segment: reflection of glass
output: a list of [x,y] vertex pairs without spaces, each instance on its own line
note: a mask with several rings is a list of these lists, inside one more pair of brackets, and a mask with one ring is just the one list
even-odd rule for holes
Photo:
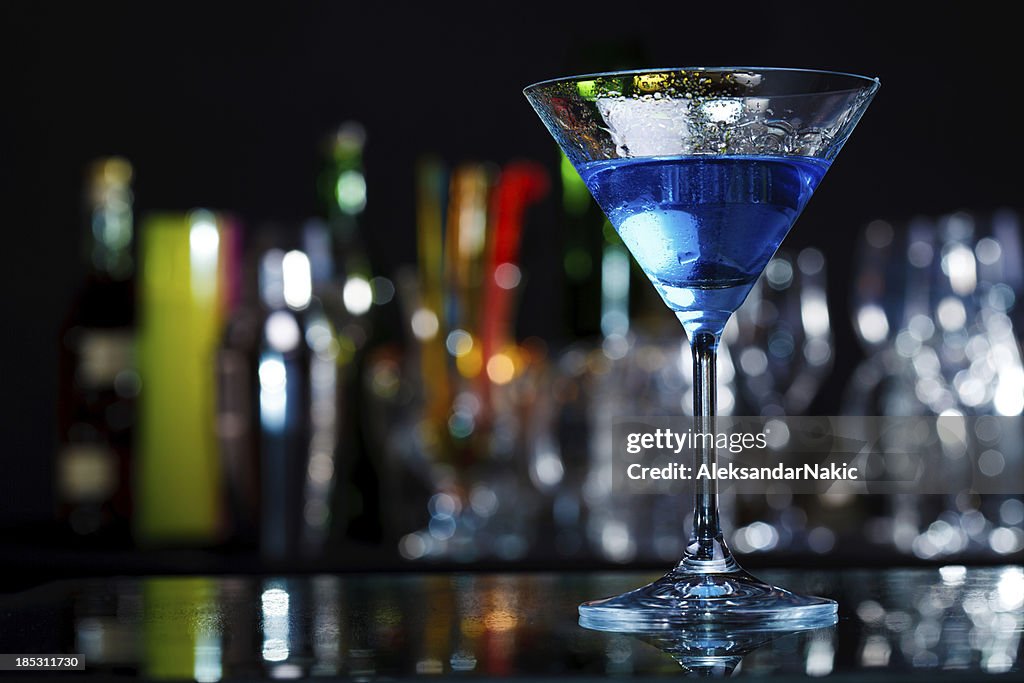
[[[721,677],[731,675],[747,655],[761,648],[782,635],[779,631],[752,630],[736,627],[704,623],[665,633],[639,633],[635,636],[656,647],[672,657],[687,673],[705,677]],[[817,630],[827,638],[835,632],[835,626]],[[829,671],[808,671],[818,676]],[[829,645],[830,654],[833,648]]]
[[[699,68],[658,71],[612,73],[549,81],[531,86],[524,92],[669,307],[676,313],[690,338],[694,365],[694,410],[700,432],[714,432],[716,351],[725,325],[777,249],[878,88],[877,80],[837,73],[777,69]],[[581,624],[608,630],[635,630],[639,627],[666,627],[710,621],[770,625],[789,629],[830,624],[835,620],[836,604],[831,600],[800,596],[759,581],[741,569],[725,543],[719,520],[717,486],[713,480],[702,480],[697,488],[691,538],[680,564],[660,580],[621,596],[584,603],[580,608]],[[711,466],[717,461],[713,446],[696,452],[696,464]]]

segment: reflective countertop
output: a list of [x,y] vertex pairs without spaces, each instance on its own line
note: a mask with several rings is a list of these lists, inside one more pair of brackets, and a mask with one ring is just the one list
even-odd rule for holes
[[325,575],[289,577],[130,577],[60,581],[0,597],[0,653],[82,653],[89,673],[206,681],[263,678],[333,677],[362,680],[413,678],[677,676],[684,672],[801,678],[807,675],[889,679],[973,679],[989,673],[1021,678],[1022,632],[1024,625],[1024,570],[1019,567],[947,568],[846,571],[762,571],[760,577],[794,590],[832,597],[840,602],[840,620],[835,627],[768,638],[718,640],[714,648],[687,635],[640,636],[594,632],[578,627],[576,607],[582,600],[616,594],[657,577],[639,573]]

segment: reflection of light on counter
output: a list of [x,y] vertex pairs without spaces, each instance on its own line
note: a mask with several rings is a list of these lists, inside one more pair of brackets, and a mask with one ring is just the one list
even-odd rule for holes
[[810,676],[825,676],[832,672],[834,664],[834,658],[835,652],[832,643],[828,640],[815,640],[810,643],[807,649],[805,671]]
[[953,586],[963,584],[966,574],[966,567],[959,565],[948,565],[940,568],[939,572],[944,584]]
[[633,672],[632,653],[632,644],[626,636],[616,635],[609,638],[606,648],[606,672],[610,674],[627,674]]
[[416,673],[419,675],[438,675],[444,673],[444,668],[443,663],[439,660],[430,658],[421,660],[416,663]]
[[262,655],[264,660],[272,662],[278,662],[286,660],[289,655],[289,625],[288,621],[289,609],[289,594],[281,588],[270,588],[263,592],[261,598],[263,633],[264,637]]
[[986,639],[982,648],[982,662],[987,671],[997,673],[1009,671],[1016,661],[1023,618],[1020,611],[1024,604],[1024,571],[1019,567],[1010,567],[1002,570],[997,586],[988,600],[988,608],[992,612],[988,615],[989,627],[992,631],[992,637]]
[[884,635],[875,634],[867,637],[861,652],[861,664],[866,667],[884,667],[888,665],[892,650],[890,643]]
[[213,683],[220,680],[222,676],[222,670],[220,633],[215,632],[201,632],[197,634],[195,649],[193,677],[197,683]]
[[519,615],[517,607],[522,599],[516,582],[498,578],[486,591],[483,597],[483,609],[480,617],[485,632],[481,637],[485,643],[480,664],[481,673],[489,677],[510,675],[512,671],[512,662],[516,649],[517,629],[519,625]]
[[297,679],[303,676],[302,668],[297,665],[291,664],[282,664],[274,667],[270,670],[270,678],[277,679]]
[[452,654],[450,660],[450,664],[453,671],[471,671],[475,669],[477,664],[477,659],[472,652],[463,651],[459,651]]
[[313,676],[324,675],[334,675],[338,673],[341,646],[340,639],[340,621],[341,611],[339,603],[339,582],[336,577],[320,576],[312,579],[313,601],[314,608],[313,616],[312,643],[315,662],[310,672]]
[[79,621],[76,625],[76,651],[81,652],[89,661],[103,661],[104,637],[103,623],[98,618],[86,618]]
[[496,609],[487,613],[484,618],[484,624],[489,631],[497,632],[501,632],[514,630],[518,622],[517,616],[514,612],[503,609]]

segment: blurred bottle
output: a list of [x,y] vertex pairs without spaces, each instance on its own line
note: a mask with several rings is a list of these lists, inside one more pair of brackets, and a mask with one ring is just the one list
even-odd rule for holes
[[260,502],[260,468],[258,447],[259,417],[258,405],[259,395],[258,381],[259,345],[264,318],[258,286],[258,253],[251,253],[246,256],[241,272],[238,303],[227,323],[216,354],[216,384],[217,388],[216,429],[226,484],[229,536],[233,542],[243,546],[257,547],[259,538]]
[[[660,331],[673,324],[664,313],[664,305],[647,278],[633,260],[621,239],[591,196],[585,184],[567,157],[559,151],[562,198],[561,215],[565,238],[563,259],[564,289],[564,317],[567,322],[567,332],[574,339],[625,335],[635,323],[651,331]],[[572,48],[574,58],[569,70],[576,73],[601,72],[637,68],[649,62],[644,46],[638,41],[588,40]]]
[[311,300],[311,282],[308,256],[297,250],[287,252],[274,248],[261,255],[259,266],[259,291],[264,314],[258,346],[258,404],[259,426],[258,444],[261,482],[260,547],[264,556],[282,560],[296,551],[301,527],[303,475],[306,469],[309,439],[310,348],[303,332],[304,321],[300,312],[308,308]]
[[331,503],[332,528],[329,535],[336,541],[345,537],[374,542],[380,539],[380,502],[378,464],[370,453],[375,451],[368,430],[365,371],[368,361],[382,340],[380,305],[392,301],[394,289],[390,281],[373,273],[364,233],[363,216],[367,203],[367,188],[363,163],[366,134],[360,123],[350,121],[342,124],[328,142],[325,164],[318,181],[320,201],[328,230],[334,273],[332,279],[321,282],[318,296],[322,299],[326,318],[336,331],[340,364],[344,366],[337,378],[339,414],[335,480],[339,483]]
[[373,298],[361,295],[369,290],[373,274],[366,248],[365,237],[360,231],[362,216],[367,207],[367,181],[362,164],[362,155],[367,139],[366,129],[354,121],[345,121],[328,140],[325,164],[318,181],[319,201],[331,232],[332,255],[341,285],[344,306],[355,316],[367,313],[373,304]]
[[[560,175],[562,191],[562,220],[565,232],[565,244],[563,262],[565,282],[565,318],[569,327],[568,332],[575,338],[586,338],[595,336],[601,332],[602,302],[601,267],[604,248],[606,244],[602,228],[606,220],[584,183],[567,157],[560,154]],[[628,279],[624,298],[628,301]]]
[[217,354],[217,414],[218,434],[230,503],[232,540],[243,546],[258,546],[265,557],[281,560],[301,551],[306,557],[320,555],[331,526],[330,504],[333,496],[341,414],[338,378],[353,353],[349,346],[343,350],[321,299],[333,268],[325,226],[315,219],[302,228],[301,249],[283,250],[297,241],[274,230],[264,230],[254,244],[245,298],[228,323]]
[[321,221],[311,220],[304,226],[302,234],[303,249],[309,260],[311,295],[308,306],[302,311],[303,336],[309,349],[309,383],[308,406],[309,436],[306,468],[304,473],[302,518],[300,541],[302,551],[312,558],[321,554],[332,527],[331,509],[337,489],[338,452],[343,449],[344,437],[342,418],[346,407],[342,381],[350,370],[355,347],[348,338],[343,345],[337,334],[325,304],[334,289],[334,268],[328,229]]
[[224,247],[230,242],[224,220],[209,211],[195,211],[189,214],[157,214],[147,218],[140,240],[139,333],[139,370],[144,389],[139,411],[138,450],[138,473],[135,477],[137,509],[133,519],[136,538],[142,545],[173,544],[204,545],[218,541],[222,532],[222,471],[218,456],[215,415],[216,397],[214,358],[229,303],[227,293],[233,264]]
[[77,534],[101,537],[116,543],[127,541],[132,508],[131,485],[131,458],[132,432],[136,417],[135,400],[141,386],[134,365],[135,330],[132,190],[132,165],[121,157],[98,159],[88,169],[85,191],[86,221],[83,243],[87,270],[86,279],[61,330],[59,349],[58,446],[56,469],[56,496],[59,519]]

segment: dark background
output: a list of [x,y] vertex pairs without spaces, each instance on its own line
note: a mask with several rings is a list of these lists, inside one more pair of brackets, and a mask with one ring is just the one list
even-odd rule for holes
[[[641,45],[653,66],[748,64],[824,68],[879,75],[881,92],[791,236],[791,245],[820,245],[829,259],[838,367],[815,409],[831,413],[849,370],[859,359],[846,311],[851,256],[860,225],[875,217],[897,218],[968,208],[981,211],[1020,204],[1020,83],[1024,70],[1017,23],[985,3],[871,4],[807,3],[631,3],[605,7],[598,3],[480,3],[414,10],[385,2],[280,3],[274,8],[168,3],[6,3],[0,6],[0,179],[3,226],[0,369],[0,527],[50,518],[57,329],[80,279],[81,185],[85,163],[98,155],[121,154],[134,163],[137,217],[150,210],[207,207],[234,211],[252,225],[271,218],[296,223],[317,210],[314,186],[322,137],[341,120],[363,121],[369,133],[367,239],[384,272],[414,260],[414,159],[427,152],[448,160],[532,158],[555,164],[554,145],[521,95],[523,85],[576,70],[580,53],[599,40]],[[529,282],[520,332],[557,335],[557,265],[561,260],[545,226],[557,226],[553,206],[537,217],[525,245]]]

